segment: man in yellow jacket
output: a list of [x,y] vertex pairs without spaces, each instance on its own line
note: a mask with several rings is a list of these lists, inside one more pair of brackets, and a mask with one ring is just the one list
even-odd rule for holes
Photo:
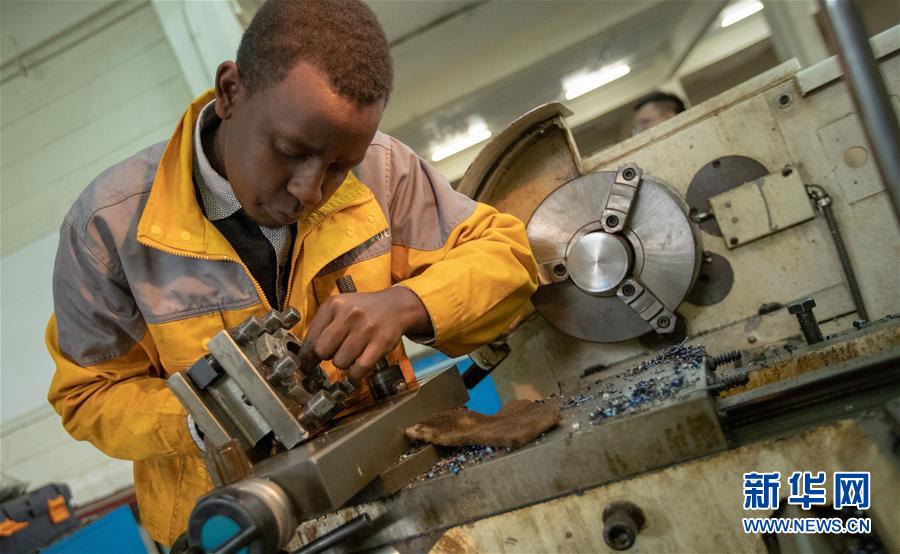
[[[169,140],[146,149],[103,172],[80,196],[62,224],[54,275],[54,314],[47,327],[47,344],[57,366],[48,397],[72,437],[89,441],[110,456],[134,460],[134,479],[142,521],[154,539],[168,545],[185,529],[195,498],[212,488],[182,407],[166,386],[164,378],[189,366],[204,353],[205,342],[217,332],[273,308],[297,307],[303,318],[293,331],[311,344],[331,375],[340,369],[361,378],[384,353],[413,377],[400,340],[404,334],[457,356],[495,338],[524,308],[535,287],[537,270],[521,222],[453,191],[447,181],[398,140],[376,131],[393,84],[389,46],[375,16],[362,2],[343,0],[272,0],[261,7],[244,35],[235,62],[225,61],[217,70],[214,90],[193,101]],[[335,280],[351,274],[359,293],[337,296]]]

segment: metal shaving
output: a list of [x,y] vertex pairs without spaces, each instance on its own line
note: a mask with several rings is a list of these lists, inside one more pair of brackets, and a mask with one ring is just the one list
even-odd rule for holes
[[708,354],[703,346],[680,343],[664,349],[657,356],[623,372],[622,376],[630,379],[649,374],[627,390],[618,390],[611,379],[587,385],[574,395],[561,394],[559,398],[561,410],[579,407],[588,402],[600,401],[600,405],[589,413],[589,421],[595,425],[604,419],[638,408],[655,401],[667,398],[682,388],[685,383],[684,369],[698,369]]
[[643,362],[634,368],[626,371],[624,375],[633,376],[642,373],[651,368],[664,364],[671,364],[674,366],[683,368],[684,366],[697,367],[701,364],[702,360],[708,356],[705,347],[701,345],[687,345],[683,342],[676,345],[671,346],[665,349],[653,359]]
[[[694,370],[702,367],[703,360],[708,356],[704,346],[692,346],[681,343],[667,348],[654,358],[624,372],[627,377],[643,376],[631,389],[611,391],[603,394],[600,405],[588,414],[588,419],[593,424],[597,424],[608,418],[627,412],[632,412],[648,405],[671,397],[686,384],[686,370]],[[692,372],[695,380],[697,374]]]
[[509,451],[509,449],[500,449],[484,446],[467,446],[455,449],[448,455],[437,462],[429,471],[418,478],[419,481],[429,480],[442,475],[450,474],[457,475],[464,469],[477,464],[485,460],[492,458],[497,454],[498,450],[505,450]]
[[[541,403],[554,401],[558,402],[561,410],[579,407],[589,402],[599,405],[588,413],[588,421],[592,424],[600,423],[605,419],[627,412],[633,412],[658,400],[668,398],[688,384],[696,373],[689,370],[700,368],[707,355],[704,346],[691,346],[681,343],[665,349],[653,358],[625,371],[623,375],[627,383],[635,383],[618,391],[616,383],[609,380],[587,384],[574,394],[551,395],[537,402]],[[480,446],[469,446],[456,449],[440,460],[426,473],[419,477],[419,481],[429,480],[447,474],[457,475],[463,470],[489,459],[506,450]],[[581,422],[572,423],[571,432],[580,430]]]

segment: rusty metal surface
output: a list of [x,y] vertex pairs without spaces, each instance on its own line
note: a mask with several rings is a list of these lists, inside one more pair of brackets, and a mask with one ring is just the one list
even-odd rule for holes
[[[349,545],[347,549],[366,549],[399,542],[459,524],[592,487],[646,471],[723,450],[727,444],[718,424],[713,402],[707,394],[704,369],[688,369],[670,395],[644,402],[640,414],[628,409],[623,413],[599,413],[610,406],[611,393],[599,389],[589,398],[565,398],[571,404],[558,427],[531,445],[468,467],[457,475],[449,474],[418,482],[381,501],[360,504],[303,524],[298,531],[303,543],[363,512],[369,512],[375,520],[372,533],[360,542]],[[637,394],[655,372],[618,376],[621,381],[608,383],[609,389],[624,395]],[[675,378],[676,374],[669,368],[661,369],[662,374]]]
[[854,360],[868,357],[885,352],[900,350],[900,318],[888,317],[878,322],[874,322],[859,330],[847,330],[829,337],[826,341],[812,346],[800,347],[791,352],[769,360],[751,365],[748,384],[723,392],[722,397],[734,395],[827,367]]

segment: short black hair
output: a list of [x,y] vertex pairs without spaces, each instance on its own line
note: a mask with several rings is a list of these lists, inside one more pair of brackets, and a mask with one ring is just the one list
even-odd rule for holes
[[237,67],[243,83],[250,93],[282,80],[297,63],[306,62],[326,73],[335,89],[342,95],[362,105],[371,105],[381,101],[387,102],[393,85],[393,70],[389,44],[381,26],[372,10],[362,0],[268,0],[258,10],[243,35],[237,54]]
[[659,104],[677,114],[685,111],[685,106],[683,101],[678,96],[660,91],[654,91],[638,100],[633,111],[637,111],[646,104],[653,103]]

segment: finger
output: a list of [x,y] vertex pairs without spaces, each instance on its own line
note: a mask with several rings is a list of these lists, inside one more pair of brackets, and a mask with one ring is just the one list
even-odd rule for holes
[[318,338],[324,330],[334,319],[334,309],[331,302],[327,300],[320,307],[310,324],[304,337],[301,352],[301,357],[310,357],[315,355],[314,349]]
[[388,346],[387,343],[379,341],[370,343],[347,371],[355,379],[359,379],[371,373],[379,359],[394,349],[395,345]]
[[369,335],[364,332],[364,331],[347,326],[348,330],[353,329],[346,336],[332,358],[332,363],[337,367],[341,369],[346,369],[350,367],[364,351],[370,339]]
[[329,360],[336,356],[349,334],[352,327],[337,319],[332,319],[328,325],[313,342],[313,350],[318,357],[323,360]]
[[352,379],[357,380],[361,379],[372,373],[374,367],[369,367],[363,366],[355,362],[350,368],[346,370]]

